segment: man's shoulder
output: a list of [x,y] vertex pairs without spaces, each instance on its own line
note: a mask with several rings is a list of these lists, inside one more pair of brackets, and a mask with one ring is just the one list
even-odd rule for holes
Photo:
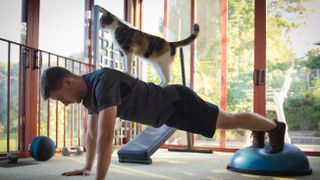
[[124,74],[124,73],[118,70],[109,68],[107,67],[103,67],[105,68],[102,68],[98,70],[97,71],[98,74],[107,74],[111,76],[113,75]]
[[116,70],[105,67],[106,68],[102,68],[94,71],[86,75],[89,76],[96,78],[110,76],[117,75],[115,74],[122,73]]
[[99,69],[94,72],[98,74],[103,74],[107,73],[114,72],[114,70],[106,67]]

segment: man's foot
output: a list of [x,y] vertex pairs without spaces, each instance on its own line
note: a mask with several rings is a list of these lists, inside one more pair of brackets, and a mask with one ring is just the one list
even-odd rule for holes
[[274,122],[275,122],[277,126],[273,129],[268,132],[269,138],[269,145],[271,146],[271,150],[270,148],[269,152],[271,154],[280,152],[283,148],[284,144],[284,139],[286,126],[285,123],[281,122],[280,122],[275,119]]
[[251,137],[252,136],[253,138],[253,146],[257,148],[263,148],[264,146],[265,136],[265,132],[263,131],[252,131]]

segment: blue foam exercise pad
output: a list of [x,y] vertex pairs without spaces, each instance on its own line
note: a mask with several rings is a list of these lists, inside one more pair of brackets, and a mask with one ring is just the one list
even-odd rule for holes
[[295,146],[291,144],[285,144],[283,149],[281,152],[273,154],[269,154],[268,151],[271,148],[267,142],[263,148],[256,148],[252,146],[247,147],[239,150],[233,155],[227,168],[231,170],[239,172],[259,175],[282,176],[286,176],[307,175],[312,174],[312,170],[310,167],[309,162],[307,158],[303,152]]
[[177,129],[173,128],[164,125],[159,128],[155,128],[150,126],[136,136],[135,138],[120,149],[118,151],[119,162],[126,162],[137,163],[149,164],[153,163],[150,157],[176,130]]

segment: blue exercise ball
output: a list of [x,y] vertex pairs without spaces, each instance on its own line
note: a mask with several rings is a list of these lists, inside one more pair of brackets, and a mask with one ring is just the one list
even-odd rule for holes
[[53,157],[55,153],[56,148],[55,144],[49,137],[43,136],[36,136],[32,141],[30,145],[30,149],[29,150],[30,154],[35,160],[40,161],[46,161]]
[[263,148],[256,148],[252,146],[247,147],[239,150],[233,155],[227,168],[234,171],[245,173],[261,175],[282,176],[286,176],[307,175],[312,174],[312,170],[310,167],[309,162],[307,158],[302,151],[295,146],[291,144],[285,144],[283,149],[280,153],[269,154],[268,152],[271,147],[267,142]]

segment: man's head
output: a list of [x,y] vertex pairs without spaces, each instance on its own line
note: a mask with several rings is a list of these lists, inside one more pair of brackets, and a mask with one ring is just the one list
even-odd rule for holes
[[60,101],[66,105],[73,103],[80,103],[83,98],[85,95],[86,90],[82,78],[72,73],[66,69],[61,67],[53,67],[46,69],[43,73],[41,79],[41,93],[42,97],[46,100],[50,98]]

